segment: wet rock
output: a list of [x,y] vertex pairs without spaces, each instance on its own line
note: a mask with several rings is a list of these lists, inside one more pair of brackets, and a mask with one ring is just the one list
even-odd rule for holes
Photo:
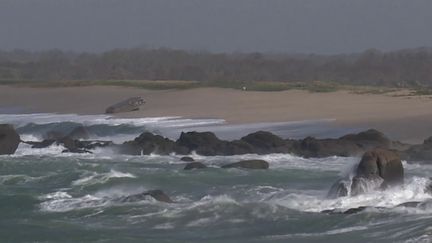
[[141,97],[133,97],[115,104],[107,108],[105,112],[110,114],[114,113],[129,112],[139,110],[140,106],[142,106],[145,102],[143,98]]
[[290,148],[285,140],[269,132],[263,131],[257,131],[259,132],[252,133],[246,136],[241,138],[240,141],[250,145],[254,153],[262,154],[271,153],[280,153],[289,152]]
[[12,125],[6,124],[0,124],[0,155],[13,154],[14,154],[17,149],[20,142],[21,142],[20,137]]
[[45,148],[50,146],[56,142],[56,140],[45,139],[45,140],[38,142],[40,141],[21,141],[26,144],[32,145],[31,149],[32,148]]
[[224,165],[220,168],[237,168],[254,169],[267,169],[269,168],[269,164],[267,161],[261,160],[246,160],[242,161],[230,164]]
[[392,143],[390,139],[388,138],[382,133],[374,129],[369,129],[369,130],[355,134],[350,134],[343,136],[339,138],[340,140],[349,141],[353,142],[361,147],[366,150],[373,149],[378,147],[383,148],[390,148]]
[[[365,153],[356,169],[351,188],[351,194],[356,195],[365,192],[365,188],[368,190],[372,189],[372,190],[381,188],[382,189],[393,186],[403,184],[404,180],[404,172],[402,163],[398,154],[393,151],[382,149],[375,149]],[[374,188],[367,188],[364,186],[366,183]]]
[[184,170],[202,169],[208,168],[207,167],[207,166],[200,162],[193,162],[186,164],[186,166],[184,168]]
[[168,196],[161,190],[152,190],[138,194],[132,195],[126,197],[121,200],[123,202],[135,202],[145,200],[150,196],[151,197],[158,201],[168,203],[174,203],[169,196]]
[[142,155],[140,154],[148,155],[154,153],[163,155],[167,155],[178,150],[176,148],[176,143],[170,140],[159,135],[155,135],[148,132],[144,132],[138,137],[134,139],[136,140],[126,142],[118,147],[121,153],[125,154],[136,155]]
[[182,161],[187,162],[194,162],[195,160],[191,157],[186,156],[179,159]]
[[318,157],[340,156],[344,157],[351,156],[355,156],[360,154],[364,151],[360,146],[355,143],[350,141],[346,141],[339,139],[317,139],[312,137],[308,137],[298,142],[294,142],[294,148],[296,146],[295,153],[304,157],[315,157],[320,158]]
[[227,155],[225,150],[227,146],[227,142],[223,141],[216,137],[215,133],[209,132],[188,132],[186,133],[182,132],[179,138],[175,143],[180,147],[188,148],[189,152],[194,151],[199,154],[207,156],[220,155]]

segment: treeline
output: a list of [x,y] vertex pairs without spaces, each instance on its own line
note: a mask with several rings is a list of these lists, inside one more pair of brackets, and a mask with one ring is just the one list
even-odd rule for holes
[[328,81],[345,84],[361,84],[405,87],[420,86],[432,86],[432,49],[423,48],[388,52],[382,52],[375,50],[368,50],[362,53],[346,55],[302,55],[245,53],[221,54],[165,49],[118,49],[102,53],[78,53],[55,50],[39,52],[32,52],[20,50],[10,51],[0,51],[0,80],[52,81],[79,80],[190,80],[204,82],[266,81],[289,82],[301,82]]

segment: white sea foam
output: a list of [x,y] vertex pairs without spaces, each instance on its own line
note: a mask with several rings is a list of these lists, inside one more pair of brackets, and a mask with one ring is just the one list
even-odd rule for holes
[[428,182],[428,179],[419,177],[415,177],[408,179],[403,187],[396,187],[388,189],[384,191],[374,191],[355,196],[346,197],[342,197],[335,199],[327,199],[322,196],[315,193],[311,194],[290,193],[284,196],[271,200],[272,203],[289,208],[301,211],[314,212],[320,212],[324,210],[328,210],[339,209],[343,211],[351,208],[355,208],[364,206],[369,207],[374,207],[393,208],[398,205],[406,202],[421,201],[432,199],[432,196],[424,191],[424,189]]
[[106,173],[102,173],[92,172],[91,174],[79,179],[72,182],[73,187],[74,186],[80,186],[97,184],[101,184],[106,182],[113,178],[137,178],[133,174],[120,172],[112,169],[111,171]]
[[14,124],[15,126],[20,127],[30,123],[37,124],[46,124],[66,122],[71,122],[80,123],[86,126],[97,125],[112,125],[110,126],[125,125],[138,126],[153,125],[163,127],[181,127],[196,126],[220,124],[226,123],[223,119],[184,119],[178,116],[162,117],[132,118],[117,118],[107,115],[87,115],[65,114],[41,113],[37,113],[35,114],[0,114],[0,122],[5,123]]

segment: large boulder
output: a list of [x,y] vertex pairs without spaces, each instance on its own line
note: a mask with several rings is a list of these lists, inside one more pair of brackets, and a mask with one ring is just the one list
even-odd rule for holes
[[105,112],[110,114],[113,113],[129,112],[139,110],[139,107],[143,105],[145,102],[143,98],[141,97],[133,97],[115,104],[107,108]]
[[17,149],[20,142],[20,137],[12,125],[6,124],[0,124],[0,155],[13,154],[14,154]]
[[305,157],[318,157],[341,156],[345,157],[348,156],[353,156],[360,155],[364,150],[354,142],[346,141],[339,139],[318,139],[311,137],[307,137],[299,142],[294,144],[295,149],[295,153]]
[[252,133],[246,136],[241,138],[240,141],[244,142],[252,146],[254,153],[262,154],[271,153],[283,153],[288,152],[289,148],[287,146],[287,142],[283,139],[269,132],[263,131],[257,131],[259,132]]
[[369,190],[382,189],[392,186],[404,184],[404,172],[401,160],[398,154],[394,151],[382,149],[375,149],[365,153],[355,171],[351,187],[351,195],[357,195],[365,192]]
[[224,165],[220,168],[236,168],[255,169],[267,169],[269,168],[269,164],[267,161],[261,160],[246,160],[242,161],[225,165]]
[[214,133],[210,132],[188,132],[186,133],[182,132],[179,138],[176,142],[179,147],[187,148],[189,153],[193,151],[199,154],[208,156],[217,155],[226,155],[227,142],[219,139]]
[[373,149],[378,147],[383,148],[391,148],[392,142],[389,138],[388,138],[382,133],[374,129],[369,129],[369,130],[361,132],[357,134],[350,134],[340,137],[339,139],[344,141],[345,142],[352,142],[364,149],[366,150]]
[[119,146],[120,152],[124,154],[135,155],[148,155],[154,153],[163,155],[167,155],[178,150],[176,148],[176,143],[167,138],[147,132],[144,132],[138,137],[131,141],[126,142]]

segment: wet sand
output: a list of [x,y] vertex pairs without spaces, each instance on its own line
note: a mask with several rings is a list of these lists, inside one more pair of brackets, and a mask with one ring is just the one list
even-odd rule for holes
[[134,88],[101,86],[58,88],[39,88],[0,86],[0,108],[5,109],[9,107],[23,109],[28,112],[72,113],[79,114],[102,114],[108,106],[131,96],[142,96],[147,101],[140,111],[120,114],[116,116],[130,117],[179,116],[190,118],[221,118],[232,124],[254,123],[261,122],[279,122],[324,119],[335,119],[335,126],[345,126],[367,128],[375,128],[384,132],[394,139],[409,142],[420,142],[427,137],[432,136],[432,99],[425,97],[395,97],[387,95],[363,94],[353,94],[347,91],[342,91],[327,93],[312,93],[305,91],[299,91],[261,92],[214,88],[203,88],[184,90],[165,90],[159,91]]

